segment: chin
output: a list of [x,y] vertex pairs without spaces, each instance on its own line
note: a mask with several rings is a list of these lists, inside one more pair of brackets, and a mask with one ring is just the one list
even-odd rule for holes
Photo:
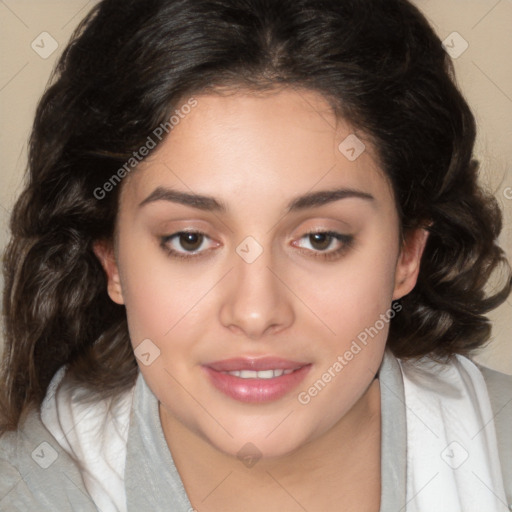
[[[244,462],[245,458],[252,459],[269,459],[285,457],[299,450],[316,437],[313,432],[309,433],[305,431],[303,422],[298,423],[296,419],[290,421],[293,414],[288,419],[284,413],[277,421],[265,422],[258,427],[253,422],[250,428],[245,428],[242,424],[237,428],[236,421],[231,422],[228,430],[233,437],[228,436],[223,430],[220,436],[218,430],[213,436],[203,431],[202,436],[213,448],[226,454],[235,457]],[[296,429],[300,424],[301,430]]]

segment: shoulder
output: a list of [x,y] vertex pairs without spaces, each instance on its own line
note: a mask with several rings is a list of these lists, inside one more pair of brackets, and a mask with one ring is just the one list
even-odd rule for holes
[[512,376],[489,368],[473,361],[476,366],[480,371],[485,381],[494,417],[493,418],[496,426],[497,434],[502,446],[506,448],[506,453],[509,460],[512,460]]
[[473,361],[481,373],[484,378],[486,385],[492,409],[500,457],[502,464],[503,478],[506,486],[507,497],[510,503],[512,503],[512,376],[489,368]]
[[474,361],[473,361],[482,374],[484,378],[493,407],[495,406],[500,408],[510,404],[510,411],[512,414],[512,376],[492,369],[484,366]]
[[60,446],[42,422],[38,411],[32,408],[18,430],[4,433],[0,438],[0,510],[16,511],[36,510],[44,512],[81,510],[85,512],[97,512],[96,507],[85,489],[77,464]]
[[481,373],[485,381],[491,404],[494,415],[494,420],[498,431],[498,435],[502,435],[504,442],[509,449],[508,456],[512,461],[512,376],[489,368],[473,361]]

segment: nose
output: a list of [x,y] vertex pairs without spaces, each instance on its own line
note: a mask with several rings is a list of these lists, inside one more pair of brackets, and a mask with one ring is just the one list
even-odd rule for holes
[[279,275],[279,271],[273,267],[270,251],[264,251],[253,263],[248,263],[240,258],[236,263],[233,271],[229,273],[228,279],[223,296],[221,307],[219,312],[221,324],[235,333],[241,334],[250,339],[257,340],[268,334],[275,334],[291,326],[295,319],[293,305],[291,301],[292,294],[285,285],[286,280],[284,275]]

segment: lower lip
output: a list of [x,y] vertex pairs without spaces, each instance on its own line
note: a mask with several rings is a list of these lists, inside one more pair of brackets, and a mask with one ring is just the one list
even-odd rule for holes
[[304,379],[311,367],[310,363],[289,374],[269,379],[245,379],[214,370],[208,367],[203,367],[215,387],[229,397],[242,402],[253,403],[263,403],[278,400],[298,386]]

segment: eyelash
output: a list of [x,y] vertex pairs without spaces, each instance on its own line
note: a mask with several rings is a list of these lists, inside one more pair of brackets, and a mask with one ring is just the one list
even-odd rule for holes
[[[303,235],[301,239],[318,234],[326,235],[333,239],[342,243],[341,247],[333,251],[313,251],[298,247],[300,253],[305,254],[314,258],[321,258],[327,261],[331,261],[340,257],[353,246],[354,238],[352,235],[347,235],[331,231],[312,231]],[[183,253],[170,248],[168,244],[171,240],[182,235],[191,234],[198,235],[209,238],[206,234],[199,231],[180,231],[168,236],[161,237],[160,242],[160,246],[167,252],[170,257],[182,260],[188,260],[203,256],[202,252]]]

